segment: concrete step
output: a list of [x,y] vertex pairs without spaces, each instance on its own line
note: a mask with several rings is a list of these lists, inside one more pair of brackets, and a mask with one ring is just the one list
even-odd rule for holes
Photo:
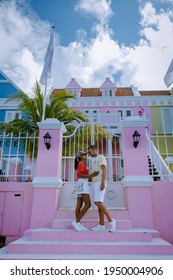
[[3,260],[173,260],[173,255],[163,254],[165,255],[159,254],[160,255],[147,254],[143,255],[143,254],[115,254],[87,254],[59,254],[21,254],[23,253],[17,254],[8,254],[8,252],[7,247],[3,247],[5,248],[0,249],[0,259]]
[[21,254],[21,252],[24,254],[73,254],[71,255],[78,254],[110,254],[108,255],[115,254],[146,254],[159,255],[157,254],[173,255],[173,246],[167,242],[159,238],[155,238],[148,242],[138,241],[70,241],[72,242],[66,241],[40,241],[42,240],[36,241],[32,240],[28,237],[24,237],[13,242],[8,245],[8,254]]
[[[59,209],[61,210],[56,211],[55,215],[55,219],[69,219],[74,220],[75,218],[75,210],[69,210],[63,209],[65,210]],[[127,210],[109,210],[110,215],[115,219],[121,219],[119,220],[125,219],[125,220],[129,219],[129,215]],[[89,209],[86,214],[85,213],[84,219],[93,219],[98,220],[98,210],[96,209]]]
[[31,235],[30,236],[31,240],[42,240],[67,241],[71,241],[69,242],[76,241],[108,241],[143,241],[147,242],[152,240],[153,237],[157,238],[160,237],[159,231],[142,229],[122,230],[117,230],[113,233],[107,232],[109,231],[101,232],[95,232],[88,230],[89,231],[78,232],[74,230],[62,230],[43,228],[39,228],[41,229],[36,229],[31,231]]
[[[52,223],[52,228],[55,229],[72,229],[73,227],[71,223],[72,223],[72,220],[66,219],[54,219]],[[116,228],[119,229],[131,229],[132,227],[131,221],[129,220],[116,220]],[[91,219],[87,220],[86,218],[82,220],[82,224],[87,228],[89,229],[98,225],[98,220],[93,220]],[[105,223],[106,228],[108,229],[109,227],[107,220]]]

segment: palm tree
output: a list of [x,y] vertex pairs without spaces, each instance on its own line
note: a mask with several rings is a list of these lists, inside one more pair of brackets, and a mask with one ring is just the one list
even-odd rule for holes
[[[18,103],[18,110],[21,110],[23,113],[22,119],[17,119],[12,121],[8,123],[0,123],[0,130],[4,131],[8,134],[13,133],[14,136],[16,136],[20,133],[21,136],[25,137],[27,135],[32,136],[34,132],[37,137],[39,132],[38,122],[41,122],[42,119],[44,95],[38,82],[37,81],[34,90],[34,94],[31,98],[27,94],[20,90],[14,95],[6,101],[13,101]],[[74,130],[76,122],[78,123],[80,122],[87,121],[87,119],[83,113],[68,106],[65,102],[71,99],[75,99],[74,94],[70,93],[65,90],[61,90],[56,97],[50,97],[50,103],[46,104],[45,113],[45,118],[57,118],[61,122],[65,124],[67,130],[67,134],[70,134]],[[32,138],[28,140],[27,152],[30,156],[32,153],[33,147]],[[35,152],[34,156],[37,157],[37,152],[38,142],[35,147]]]

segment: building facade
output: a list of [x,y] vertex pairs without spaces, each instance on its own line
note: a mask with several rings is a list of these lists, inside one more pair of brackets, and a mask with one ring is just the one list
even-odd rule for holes
[[[172,171],[173,143],[173,124],[172,119],[173,97],[169,91],[140,91],[134,86],[123,88],[117,87],[108,77],[99,88],[82,88],[73,78],[64,89],[75,93],[76,99],[68,101],[68,105],[85,113],[88,117],[88,121],[80,124],[74,123],[76,127],[72,135],[66,135],[66,127],[56,119],[48,119],[38,124],[40,130],[37,162],[33,164],[36,171],[31,174],[33,166],[32,160],[27,158],[27,154],[24,147],[21,157],[20,144],[20,138],[15,139],[7,134],[8,140],[1,134],[1,163],[7,155],[9,167],[1,177],[0,188],[0,236],[5,237],[7,247],[4,251],[0,250],[0,259],[18,258],[19,254],[25,254],[25,258],[33,259],[33,255],[39,258],[55,258],[56,253],[59,260],[65,254],[72,256],[82,254],[84,259],[87,254],[101,256],[123,254],[162,255],[173,256],[173,223],[171,214],[173,210],[172,200],[173,196],[173,175]],[[71,227],[71,221],[75,218],[74,210],[76,202],[76,195],[73,186],[76,179],[74,169],[74,159],[77,151],[86,149],[89,144],[96,144],[100,153],[104,154],[107,160],[108,182],[105,198],[105,203],[110,210],[112,215],[117,221],[117,230],[113,235],[109,233],[75,232]],[[22,112],[18,112],[17,104],[5,103],[9,96],[5,94],[1,99],[1,121],[8,121],[8,112],[14,118],[22,117]],[[83,222],[88,227],[93,227],[98,221],[98,217],[93,203]],[[51,136],[50,150],[45,147],[44,137],[48,131]],[[57,95],[60,89],[53,89],[52,96]],[[88,157],[88,169],[92,160]],[[91,187],[91,200],[93,195]],[[5,79],[2,74],[1,80]],[[27,178],[31,179],[29,183]]]

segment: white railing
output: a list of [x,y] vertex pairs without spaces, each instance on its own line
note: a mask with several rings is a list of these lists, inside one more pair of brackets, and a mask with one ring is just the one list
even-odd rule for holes
[[[146,137],[147,137],[148,154],[151,161],[151,164],[155,166],[156,170],[158,172],[158,175],[154,175],[153,168],[150,169],[152,170],[152,177],[158,177],[159,176],[162,181],[172,181],[173,180],[173,174],[163,158],[164,155],[165,155],[166,148],[162,146],[162,150],[165,152],[162,154],[161,153],[160,145],[157,146],[157,149],[155,145],[153,140],[152,141],[148,131],[147,130]],[[152,136],[153,139],[155,138],[157,145],[160,142],[158,141],[158,135]],[[163,136],[163,135],[160,138],[164,139],[166,137],[166,135]],[[167,152],[168,152],[168,149],[167,149]],[[167,153],[167,156],[168,156],[168,153]],[[164,141],[166,143],[166,141]],[[168,148],[168,146],[167,147]]]
[[[117,181],[121,181],[124,175],[123,159],[119,144],[119,140],[118,136],[114,135],[108,125],[104,123],[80,123],[76,128],[72,134],[67,136],[63,136],[63,146],[62,169],[62,180],[68,182],[74,182],[76,179],[74,167],[74,160],[77,152],[81,150],[87,151],[88,146],[94,144],[97,146],[99,153],[104,155],[107,161],[108,179],[109,182]],[[87,167],[90,168],[92,159],[89,156],[87,162]]]
[[[35,169],[36,165],[35,154],[37,148],[37,144],[38,138],[35,134],[32,136],[26,135],[25,137],[20,135],[20,132],[18,136],[14,136],[13,134],[7,134],[4,132],[0,137],[0,181],[31,181],[35,174]],[[30,145],[30,153],[28,150]]]

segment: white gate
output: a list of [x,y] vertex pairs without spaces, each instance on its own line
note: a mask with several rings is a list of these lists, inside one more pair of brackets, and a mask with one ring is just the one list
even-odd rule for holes
[[[122,181],[123,175],[123,160],[119,140],[119,136],[113,134],[111,130],[108,125],[102,124],[96,123],[98,124],[88,123],[80,123],[76,128],[74,132],[70,135],[63,137],[63,146],[62,169],[62,180],[65,182],[73,182],[76,180],[74,168],[74,160],[77,152],[81,150],[83,151],[87,151],[87,149],[90,145],[95,144],[100,154],[104,155],[107,161],[108,178],[108,182]],[[88,157],[87,162],[87,167],[90,168],[91,157]]]

